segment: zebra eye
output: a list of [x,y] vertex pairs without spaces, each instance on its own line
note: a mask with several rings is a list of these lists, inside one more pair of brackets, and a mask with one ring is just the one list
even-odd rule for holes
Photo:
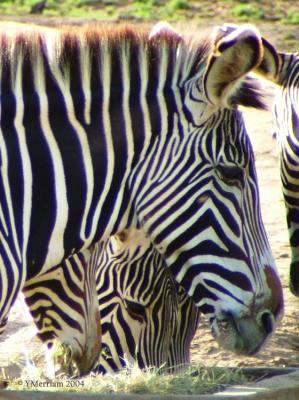
[[240,167],[235,165],[231,166],[225,165],[218,165],[217,168],[217,173],[221,180],[230,185],[241,183],[242,185],[244,182],[244,169]]
[[146,318],[146,311],[144,306],[139,303],[130,300],[126,300],[124,301],[126,309],[129,315],[134,319],[138,320],[138,322],[142,323]]

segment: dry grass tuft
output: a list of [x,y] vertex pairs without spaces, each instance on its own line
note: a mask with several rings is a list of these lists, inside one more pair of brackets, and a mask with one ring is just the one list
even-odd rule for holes
[[52,380],[35,374],[29,376],[25,374],[18,379],[11,380],[8,385],[8,389],[15,390],[37,390],[85,392],[107,394],[119,393],[132,394],[187,394],[191,395],[196,394],[212,393],[220,390],[229,385],[239,383],[245,383],[245,378],[240,369],[231,370],[218,367],[207,368],[201,365],[190,365],[185,371],[177,374],[172,374],[162,373],[162,369],[149,369],[145,371],[141,371],[137,366],[129,367],[116,374],[97,375],[93,375],[80,379],[70,379],[64,378]]

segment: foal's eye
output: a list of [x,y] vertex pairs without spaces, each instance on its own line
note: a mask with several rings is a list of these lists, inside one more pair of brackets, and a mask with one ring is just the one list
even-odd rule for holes
[[244,169],[236,165],[218,165],[216,170],[221,180],[230,185],[238,184],[242,184],[243,186],[244,180]]
[[125,300],[125,306],[128,313],[132,318],[138,320],[141,324],[146,318],[146,312],[145,308],[142,304],[129,300]]

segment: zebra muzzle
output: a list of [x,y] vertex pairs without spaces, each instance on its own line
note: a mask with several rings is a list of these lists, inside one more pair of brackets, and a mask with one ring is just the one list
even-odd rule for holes
[[212,333],[220,346],[227,350],[232,351],[238,354],[247,355],[253,355],[257,353],[271,335],[275,327],[275,319],[273,315],[270,311],[266,310],[255,315],[238,318],[240,317],[235,316],[230,312],[223,313],[220,319],[215,319],[212,323]]
[[61,344],[54,346],[53,353],[54,362],[55,376],[58,377],[66,375],[69,377],[73,377],[77,376],[79,371],[78,370],[76,363],[74,362],[73,355],[72,347],[70,345],[64,344]]
[[91,371],[92,365],[86,368],[82,367],[81,357],[74,355],[72,348],[68,345],[62,344],[56,351],[54,355],[54,361],[55,377],[58,378],[77,378],[85,375]]

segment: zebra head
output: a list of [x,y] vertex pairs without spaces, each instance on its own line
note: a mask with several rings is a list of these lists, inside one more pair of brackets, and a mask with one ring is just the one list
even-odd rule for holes
[[108,241],[97,246],[96,257],[98,261],[97,280],[98,297],[102,320],[102,342],[104,350],[99,361],[96,371],[101,373],[117,370],[121,367],[133,362],[137,363],[140,368],[165,366],[168,371],[176,371],[183,368],[190,363],[190,345],[198,326],[200,311],[186,294],[182,287],[178,286],[167,268],[163,257],[156,249],[142,230],[130,229],[113,236]]
[[[148,233],[152,242],[165,259],[176,278],[203,313],[209,317],[214,335],[218,342],[227,349],[244,354],[255,354],[273,332],[282,315],[283,307],[282,288],[261,217],[259,194],[253,152],[238,105],[262,107],[254,82],[246,75],[261,63],[263,55],[262,39],[253,27],[245,26],[232,31],[218,30],[210,46],[199,52],[194,43],[188,45],[181,35],[177,35],[177,50],[173,61],[174,76],[170,82],[170,65],[163,66],[163,55],[159,74],[173,90],[160,104],[169,119],[163,120],[162,111],[156,117],[156,123],[162,129],[168,126],[169,135],[162,138],[158,136],[147,154],[138,166],[139,184],[136,194],[136,209],[139,226]],[[151,40],[161,41],[167,30],[165,23],[160,29],[155,29]],[[175,37],[175,31],[169,29],[168,36]],[[142,171],[144,179],[139,179]]]
[[[102,342],[103,350],[96,371],[102,373],[116,371],[126,366],[137,364],[139,368],[160,367],[167,364],[171,343],[174,353],[180,347],[179,340],[172,344],[180,310],[177,294],[176,284],[165,264],[164,260],[141,230],[130,229],[113,236],[108,240],[98,245],[95,256],[98,265],[97,272],[97,286],[102,328]],[[175,367],[174,362],[181,360],[173,359],[170,366]]]
[[99,309],[97,301],[95,279],[95,269],[97,265],[93,265],[89,260],[91,251],[85,250],[66,260],[60,265],[43,274],[27,280],[23,290],[25,299],[38,331],[37,335],[47,347],[48,373],[52,376],[63,374],[70,376],[78,376],[88,373],[92,368],[98,358],[101,348],[101,329]]
[[263,38],[264,52],[264,57],[257,71],[266,78],[278,84],[274,101],[273,111],[280,151],[280,169],[283,192],[285,203],[290,246],[291,250],[290,279],[290,290],[297,296],[299,296],[299,198],[299,132],[299,57],[298,53],[291,54],[279,53],[269,41]]

